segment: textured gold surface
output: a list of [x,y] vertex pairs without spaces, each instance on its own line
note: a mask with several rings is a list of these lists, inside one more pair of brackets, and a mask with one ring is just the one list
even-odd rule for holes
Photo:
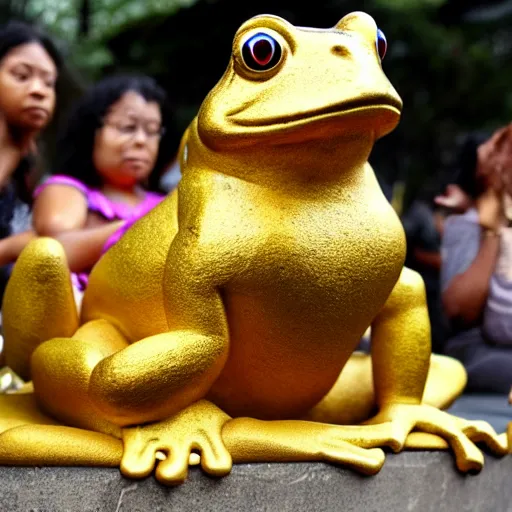
[[80,430],[64,426],[53,426],[29,425],[12,429],[2,434],[0,446],[0,459],[4,465],[24,466],[29,465],[39,465],[43,460],[45,465],[70,466],[92,465],[107,467],[117,467],[123,452],[123,447],[120,441],[108,435],[96,432]]
[[[482,442],[498,455],[507,452],[507,441],[484,423],[465,421],[440,411],[462,391],[467,377],[458,362],[430,356],[430,336],[424,286],[419,275],[403,267],[406,240],[399,220],[383,195],[367,160],[375,140],[392,130],[398,122],[402,103],[383,73],[376,48],[377,27],[371,17],[358,12],[344,17],[332,30],[299,29],[274,16],[252,18],[236,33],[230,65],[185,133],[179,152],[184,176],[178,190],[134,226],[94,267],[84,298],[79,330],[64,258],[56,243],[44,238],[31,243],[20,258],[8,286],[5,305],[6,351],[13,368],[33,378],[34,395],[2,397],[0,415],[10,419],[0,437],[0,464],[119,464],[124,475],[141,478],[154,470],[162,483],[177,484],[186,478],[189,464],[200,463],[205,471],[217,476],[229,473],[232,462],[320,460],[344,464],[370,475],[380,470],[385,458],[383,448],[444,449],[451,446],[461,471],[481,469],[484,457],[473,442]],[[242,47],[259,32],[272,37],[282,48],[280,61],[269,71],[252,71],[243,60]],[[353,352],[369,325],[372,339],[372,358]],[[51,417],[65,426],[46,425]]]
[[13,268],[12,277],[15,285],[6,287],[2,307],[3,323],[2,327],[5,341],[4,353],[6,364],[23,379],[31,380],[30,357],[39,344],[56,336],[72,336],[78,327],[78,317],[64,251],[61,245],[55,240],[49,238],[40,240],[37,244],[27,246],[18,259],[18,264]]

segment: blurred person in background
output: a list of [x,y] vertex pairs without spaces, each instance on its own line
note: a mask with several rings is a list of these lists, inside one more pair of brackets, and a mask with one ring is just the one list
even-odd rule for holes
[[153,189],[162,171],[173,156],[173,148],[165,138],[165,124],[169,122],[166,94],[151,77],[143,75],[115,75],[102,80],[90,88],[76,103],[71,112],[67,123],[61,131],[57,144],[55,174],[47,178],[34,192],[32,219],[32,228],[17,236],[24,236],[24,245],[19,244],[18,250],[9,252],[13,263],[29,240],[40,236],[54,237],[62,244],[68,260],[78,306],[88,281],[89,272],[104,252],[116,242],[132,224],[147,213],[164,199],[165,193]]
[[473,180],[468,165],[466,199],[459,193],[458,200],[447,204],[461,212],[447,217],[442,238],[442,256],[441,279],[443,306],[450,323],[451,335],[445,346],[445,353],[460,360],[468,372],[468,391],[509,393],[512,385],[512,124],[496,130],[490,139],[479,145],[473,143],[471,157],[467,160],[474,163]]
[[34,236],[49,236],[57,239],[64,247],[76,289],[82,293],[87,283],[89,272],[104,252],[118,240],[130,226],[162,201],[166,195],[158,190],[152,189],[152,175],[158,176],[174,155],[165,137],[165,127],[169,120],[165,91],[151,78],[144,75],[115,75],[106,78],[91,87],[75,105],[58,141],[55,171],[34,193],[33,219]]
[[441,352],[446,333],[446,327],[441,302],[439,280],[441,264],[441,255],[440,251],[441,241],[440,227],[437,214],[434,210],[432,194],[429,199],[425,198],[415,198],[400,217],[406,234],[407,248],[405,265],[419,273],[422,277],[425,284],[427,303],[431,327],[432,350],[436,353]]
[[56,83],[61,63],[61,58],[51,40],[36,28],[21,22],[10,22],[0,28],[0,303],[10,271],[9,265],[31,237],[24,232],[30,225],[29,207],[32,193],[30,176],[35,164],[37,137],[50,121],[54,113],[56,101]]

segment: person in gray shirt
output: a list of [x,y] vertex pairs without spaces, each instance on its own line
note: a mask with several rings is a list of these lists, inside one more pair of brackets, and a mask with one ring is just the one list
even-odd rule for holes
[[512,125],[499,129],[488,141],[474,149],[477,153],[475,169],[475,199],[472,206],[464,213],[450,216],[445,220],[441,251],[442,260],[441,273],[441,283],[443,304],[454,334],[445,344],[445,353],[462,361],[468,371],[468,390],[509,393],[512,385],[512,180]]

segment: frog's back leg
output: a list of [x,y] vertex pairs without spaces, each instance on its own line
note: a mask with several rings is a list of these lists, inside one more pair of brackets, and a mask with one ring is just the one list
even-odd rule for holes
[[[128,345],[124,337],[106,320],[96,320],[81,326],[71,338],[54,338],[44,342],[34,352],[31,363],[34,392],[25,394],[0,395],[0,464],[17,465],[31,464],[86,465],[113,466],[119,465],[122,454],[121,430],[115,425],[103,419],[92,403],[88,393],[90,376],[97,362],[124,348]],[[58,421],[65,423],[59,426]]]
[[106,320],[99,319],[82,325],[71,338],[54,338],[41,344],[34,353],[32,359],[32,368],[34,391],[38,403],[45,413],[67,425],[120,437],[121,433],[120,428],[104,419],[94,406],[89,395],[89,386],[91,374],[98,363],[109,356],[127,347],[128,343],[121,333]]
[[[366,354],[356,352],[350,358],[335,384],[328,394],[309,412],[306,418],[314,421],[337,424],[357,424],[370,418],[375,412],[376,405],[374,395],[371,356]],[[445,356],[437,355],[432,355],[423,399],[424,403],[443,409],[449,407],[452,403],[462,392],[466,383],[466,371],[459,361]]]
[[50,238],[38,238],[27,245],[16,262],[5,292],[2,309],[3,321],[3,333],[5,341],[5,356],[6,364],[26,381],[31,379],[30,362],[32,354],[41,343],[51,338],[72,336],[78,327],[78,315],[69,272],[64,250],[60,243]]
[[92,432],[64,426],[42,425],[23,425],[0,434],[0,465],[24,466],[39,465],[81,466],[118,467],[121,461],[123,450],[122,441],[111,436],[96,432]]

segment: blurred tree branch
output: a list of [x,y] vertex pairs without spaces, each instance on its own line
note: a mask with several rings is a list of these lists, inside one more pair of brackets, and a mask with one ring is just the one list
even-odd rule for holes
[[81,0],[81,4],[79,10],[79,37],[83,38],[88,36],[90,31],[91,4],[90,0]]

